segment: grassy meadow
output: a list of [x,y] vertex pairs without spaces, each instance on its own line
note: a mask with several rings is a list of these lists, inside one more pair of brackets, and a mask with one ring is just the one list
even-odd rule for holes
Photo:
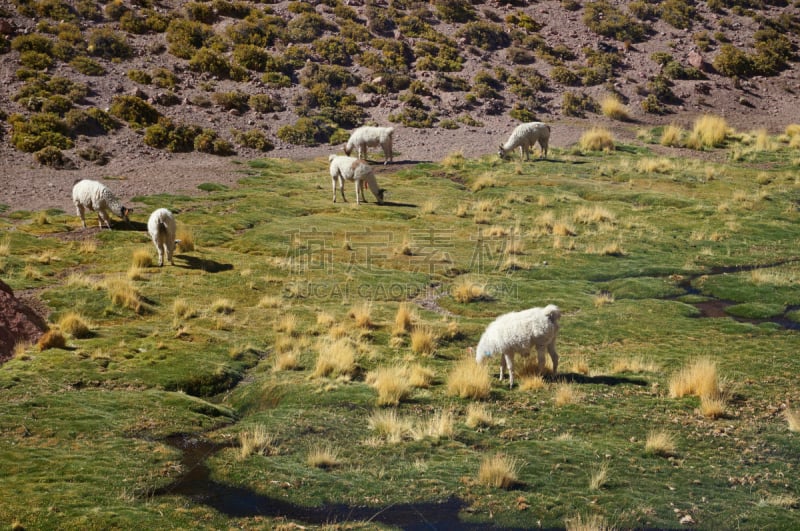
[[[205,528],[393,528],[413,525],[594,528],[791,528],[800,523],[800,403],[798,343],[800,320],[800,151],[786,138],[731,132],[711,147],[679,151],[659,145],[665,129],[644,130],[635,146],[604,139],[552,152],[546,161],[470,159],[456,152],[436,163],[378,168],[378,181],[388,192],[386,205],[356,204],[352,184],[345,188],[349,203],[332,203],[326,160],[293,161],[274,159],[242,161],[239,186],[203,185],[197,196],[162,195],[135,198],[141,205],[128,228],[118,219],[112,231],[83,230],[71,211],[0,213],[0,276],[16,291],[33,289],[49,308],[53,341],[20,346],[0,370],[0,524],[14,529]],[[517,386],[510,390],[497,380],[498,360],[479,368],[468,357],[486,325],[501,313],[551,303],[562,308],[559,375],[529,363],[517,363]],[[145,225],[150,210],[165,206],[177,213],[181,243],[173,266],[158,267]],[[718,308],[722,317],[704,317],[703,308]]]

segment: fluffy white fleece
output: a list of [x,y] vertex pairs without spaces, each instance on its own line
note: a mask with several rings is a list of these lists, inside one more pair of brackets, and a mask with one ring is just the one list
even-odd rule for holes
[[159,208],[150,215],[148,222],[148,232],[157,250],[159,261],[159,266],[163,266],[165,255],[170,264],[174,265],[173,257],[176,241],[176,222],[173,213],[165,208]]
[[545,349],[549,352],[553,366],[553,375],[557,372],[559,358],[555,346],[556,338],[559,328],[558,322],[561,314],[557,306],[550,304],[543,308],[536,307],[521,311],[503,314],[490,324],[482,335],[476,348],[476,360],[479,364],[486,358],[496,354],[501,356],[500,379],[503,380],[503,361],[508,369],[510,386],[513,386],[513,362],[515,353],[526,357],[534,346],[537,350],[539,367],[544,367],[545,361]]
[[77,213],[81,220],[84,228],[86,227],[85,214],[85,208],[97,212],[100,227],[102,228],[104,222],[107,227],[111,230],[109,211],[129,222],[128,216],[133,210],[122,205],[110,189],[100,182],[86,179],[75,182],[72,192],[72,197]]
[[353,131],[344,148],[345,153],[349,156],[353,149],[357,149],[358,158],[366,160],[368,147],[375,147],[380,145],[383,151],[385,160],[384,165],[393,160],[392,147],[394,127],[387,127],[363,126]]
[[532,122],[528,123],[524,123],[516,127],[505,144],[501,145],[497,154],[503,159],[507,153],[518,147],[520,150],[520,157],[529,160],[529,154],[534,145],[538,142],[542,151],[541,158],[546,157],[547,153],[550,134],[550,126],[541,122]]

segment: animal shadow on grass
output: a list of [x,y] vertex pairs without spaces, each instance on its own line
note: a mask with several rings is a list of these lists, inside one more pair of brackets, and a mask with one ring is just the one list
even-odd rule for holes
[[580,384],[598,384],[612,386],[625,384],[641,386],[647,386],[648,382],[639,378],[633,378],[601,375],[597,376],[588,376],[576,373],[562,373],[554,377],[555,381]]
[[213,260],[204,259],[188,255],[181,254],[174,257],[185,261],[185,265],[176,265],[179,267],[183,267],[189,269],[196,269],[205,271],[211,273],[216,273],[224,271],[228,271],[233,269],[233,265],[224,263],[217,262]]
[[146,223],[137,221],[131,220],[127,222],[123,220],[112,220],[112,227],[114,230],[131,231],[140,231],[147,232],[148,228]]

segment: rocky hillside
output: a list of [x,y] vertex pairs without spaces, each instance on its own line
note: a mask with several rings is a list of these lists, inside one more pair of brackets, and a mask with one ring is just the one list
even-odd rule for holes
[[1,154],[9,166],[85,168],[121,160],[192,152],[253,155],[279,149],[282,157],[308,146],[339,144],[353,127],[370,122],[417,129],[451,131],[496,128],[500,136],[515,122],[534,120],[601,120],[603,100],[612,95],[625,105],[620,119],[648,124],[669,122],[707,113],[723,115],[737,127],[767,127],[777,133],[789,123],[800,121],[797,44],[800,40],[800,2],[748,0],[595,1],[337,0],[291,2],[136,0],[12,0],[0,6],[0,112],[3,122]]

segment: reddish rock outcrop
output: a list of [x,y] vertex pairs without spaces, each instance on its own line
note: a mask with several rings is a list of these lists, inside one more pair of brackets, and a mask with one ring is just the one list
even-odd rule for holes
[[20,342],[35,342],[48,328],[46,322],[29,307],[14,296],[12,289],[0,280],[0,362],[4,361],[10,357],[16,344]]

